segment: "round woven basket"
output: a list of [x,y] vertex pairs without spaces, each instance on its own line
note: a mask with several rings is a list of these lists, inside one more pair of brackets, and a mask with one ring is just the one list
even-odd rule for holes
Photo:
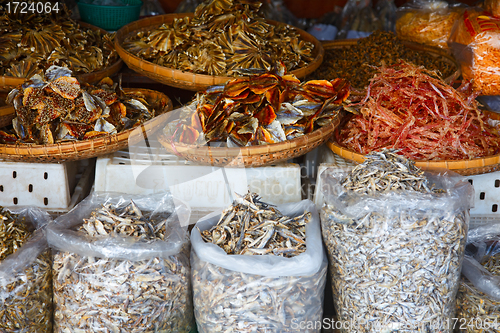
[[[169,24],[173,22],[175,18],[192,17],[193,13],[182,13],[178,14],[169,14],[149,17],[131,23],[123,27],[116,33],[115,42],[115,47],[119,55],[127,65],[131,69],[156,81],[167,85],[183,89],[195,91],[204,90],[210,86],[225,83],[235,77],[206,75],[183,71],[158,65],[143,59],[131,53],[124,49],[123,44],[125,40],[129,35],[144,31],[148,31],[165,23]],[[324,51],[322,45],[316,38],[304,31],[296,28],[296,29],[303,39],[314,44],[313,56],[314,60],[306,66],[289,72],[299,78],[305,77],[319,67],[323,59]],[[267,20],[272,24],[277,24],[277,21]]]
[[[91,84],[98,83],[102,79],[106,77],[110,77],[117,73],[121,68],[123,64],[122,59],[118,58],[116,62],[109,66],[101,70],[83,74],[76,74],[75,76],[79,81]],[[9,76],[0,76],[0,91],[9,91],[17,87],[25,82],[27,78],[21,78]],[[107,31],[98,27],[89,24],[84,22],[79,22],[80,26],[87,28],[90,28],[94,30],[99,30],[103,33],[107,33]]]
[[[489,156],[482,158],[478,158],[467,160],[423,160],[415,161],[416,166],[423,169],[434,168],[445,168],[453,171],[465,176],[481,174],[492,172],[500,170],[500,154]],[[364,161],[364,155],[358,153],[341,146],[338,143],[332,135],[331,139],[326,142],[326,144],[333,152],[346,159],[354,162],[361,163]],[[487,113],[490,118],[496,120],[500,120],[500,114],[488,111],[482,111]]]
[[[62,142],[60,143],[45,145],[27,144],[0,144],[0,159],[11,161],[44,163],[57,162],[61,162],[73,160],[87,159],[114,152],[128,146],[130,134],[139,127],[136,127],[119,133],[111,135],[107,135],[87,140]],[[130,89],[124,89],[126,93],[142,93],[149,104],[155,107],[158,113],[156,117],[140,125],[139,126],[144,134],[150,135],[159,129],[162,124],[160,115],[173,109],[172,101],[164,93],[146,89]]]
[[[401,41],[405,46],[413,50],[419,51],[423,51],[429,54],[434,57],[439,57],[443,60],[451,65],[456,69],[453,74],[444,79],[445,82],[449,84],[459,78],[461,74],[461,70],[459,65],[453,56],[449,54],[444,50],[437,47],[406,41]],[[357,39],[351,39],[347,40],[325,41],[322,43],[324,50],[347,47],[351,47],[357,44]]]
[[332,135],[336,127],[339,125],[343,115],[343,111],[333,119],[331,123],[316,130],[306,135],[282,142],[273,144],[235,148],[218,147],[189,145],[182,143],[172,141],[171,138],[163,134],[159,135],[158,140],[164,146],[167,151],[185,159],[200,164],[222,167],[226,166],[233,167],[257,167],[269,165],[288,160],[305,154],[322,144]]

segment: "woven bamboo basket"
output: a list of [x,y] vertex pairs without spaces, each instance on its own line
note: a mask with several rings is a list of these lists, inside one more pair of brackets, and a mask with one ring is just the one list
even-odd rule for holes
[[7,92],[0,92],[0,128],[9,125],[14,117],[15,117],[15,112],[14,108],[6,103]]
[[[423,160],[415,161],[416,166],[423,169],[433,168],[445,168],[466,176],[482,174],[500,170],[500,154],[489,156],[482,158],[478,158],[467,160]],[[339,145],[333,136],[332,136],[330,140],[325,143],[333,152],[346,159],[354,162],[361,163],[364,161],[364,156],[360,154]],[[488,111],[482,111],[487,113],[490,118],[496,120],[500,120],[500,114]]]
[[[456,69],[453,74],[445,78],[444,77],[444,81],[449,84],[459,78],[461,74],[461,68],[458,63],[453,56],[449,54],[444,50],[437,47],[406,41],[401,41],[405,46],[413,50],[419,51],[423,51],[429,54],[434,57],[439,57],[443,60],[451,65]],[[347,40],[325,41],[322,43],[324,50],[347,47],[351,47],[357,44],[357,39],[351,39]]]
[[[131,133],[138,128],[136,127],[116,134],[103,136],[87,140],[62,142],[60,143],[44,145],[28,144],[0,144],[0,159],[11,161],[44,163],[57,162],[61,162],[73,160],[87,159],[114,152],[128,146]],[[173,106],[172,101],[164,93],[146,89],[138,89],[126,88],[124,92],[129,93],[139,92],[143,94],[149,104],[154,106],[158,112],[156,117],[140,125],[141,130],[145,135],[149,135],[153,133],[161,127],[162,121],[159,115],[172,110]]]
[[[76,74],[75,76],[79,81],[91,84],[98,83],[102,79],[106,77],[110,77],[117,73],[121,68],[123,64],[122,59],[118,58],[116,62],[109,66],[101,70],[83,74]],[[25,82],[27,78],[22,78],[7,76],[0,76],[0,91],[9,91],[17,87]],[[90,28],[94,30],[99,30],[103,33],[107,33],[107,31],[98,27],[83,22],[79,22],[80,26],[87,28]]]
[[[183,89],[194,91],[204,90],[210,86],[214,85],[223,84],[235,77],[206,75],[183,71],[158,65],[143,59],[129,52],[123,48],[123,43],[128,36],[143,31],[148,31],[165,23],[170,24],[175,18],[192,17],[193,13],[181,13],[179,14],[169,14],[150,17],[133,22],[123,27],[116,33],[115,42],[115,47],[119,55],[127,65],[131,69],[152,79],[163,84]],[[305,77],[319,67],[323,59],[324,51],[322,45],[315,37],[300,29],[296,29],[303,39],[314,44],[313,54],[314,60],[305,67],[294,70],[290,72],[299,78]],[[272,24],[277,24],[277,21],[267,20]]]
[[257,167],[269,165],[288,160],[305,154],[327,141],[333,133],[335,129],[339,124],[344,114],[343,110],[333,119],[331,123],[316,130],[306,135],[282,142],[273,144],[235,148],[203,146],[190,145],[178,142],[174,142],[164,134],[159,135],[158,139],[167,151],[187,160],[195,162],[199,164],[221,167]]

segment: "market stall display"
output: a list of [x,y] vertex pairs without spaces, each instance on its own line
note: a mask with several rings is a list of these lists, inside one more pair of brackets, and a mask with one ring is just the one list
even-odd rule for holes
[[462,75],[465,80],[471,80],[473,87],[483,95],[493,96],[500,95],[500,31],[500,19],[481,9],[476,8],[472,8],[464,11],[463,15],[458,19],[450,37],[450,47],[455,57],[461,65]]
[[448,40],[455,22],[459,19],[464,10],[464,6],[459,4],[452,5],[445,1],[435,0],[413,0],[397,9],[396,33],[401,39],[423,44],[434,46],[447,50],[448,48]]
[[7,9],[0,5],[2,13],[0,17],[0,90],[9,90],[21,84],[27,79],[36,74],[41,74],[48,68],[53,65],[65,66],[72,70],[81,82],[95,83],[118,72],[122,65],[122,61],[118,56],[114,46],[114,35],[108,33],[104,30],[85,23],[79,23],[73,20],[70,13],[64,4],[59,4],[58,10],[53,10],[42,15],[27,11],[23,13],[19,10]]
[[142,196],[113,195],[102,193],[93,195],[83,201],[69,213],[58,218],[46,233],[50,245],[58,250],[54,255],[54,332],[102,331],[159,332],[190,332],[193,322],[187,231],[187,227],[181,227],[181,218],[189,219],[188,208],[175,202],[169,194]]
[[346,171],[329,169],[322,173],[322,191],[325,201],[321,213],[323,238],[328,249],[334,301],[340,322],[348,322],[356,326],[356,332],[415,331],[451,332],[449,325],[454,313],[456,296],[465,246],[473,188],[468,182],[447,172],[437,173],[424,172],[414,166],[411,161],[391,151],[384,150],[367,155],[365,162]]
[[[225,85],[213,86],[202,93],[198,93],[191,103],[180,109],[172,116],[159,139],[166,149],[187,159],[204,164],[220,165],[231,164],[250,166],[260,166],[305,154],[325,141],[340,121],[340,112],[349,95],[349,83],[341,79],[330,80],[313,80],[301,83],[294,75],[286,74],[282,66],[275,71],[249,77],[233,79]],[[218,146],[205,145],[216,142]]]
[[0,207],[0,332],[51,332],[53,311],[52,299],[53,295],[52,288],[52,263],[51,252],[46,241],[43,230],[51,219],[49,215],[40,209],[32,208],[13,209]]
[[299,328],[302,323],[321,321],[323,311],[323,298],[327,266],[326,257],[322,246],[318,212],[312,202],[307,200],[298,203],[276,206],[267,204],[259,200],[258,195],[250,193],[236,199],[233,204],[220,214],[209,216],[199,221],[191,232],[192,254],[191,252],[193,295],[196,321],[199,333],[232,331],[243,332],[284,332],[289,331],[320,332],[320,328],[308,329]]
[[236,76],[242,76],[270,70],[279,61],[284,63],[288,71],[299,77],[307,75],[320,65],[323,55],[323,50],[319,41],[306,32],[283,23],[267,20],[259,14],[260,2],[246,2],[238,0],[215,0],[198,5],[196,13],[170,14],[143,19],[132,23],[117,31],[115,47],[120,56],[131,69],[167,85],[190,90],[203,90],[212,85],[225,83]]
[[403,41],[391,32],[375,31],[368,37],[355,40],[345,40],[331,41],[322,43],[325,50],[324,60],[318,69],[307,77],[313,79],[326,79],[343,78],[349,81],[354,88],[361,89],[367,86],[377,71],[376,67],[384,65],[391,66],[403,60],[428,69],[437,71],[439,76],[443,78],[447,83],[451,83],[460,76],[460,66],[453,57],[444,51],[435,47]]
[[471,92],[469,83],[456,89],[446,84],[443,80],[436,78],[434,73],[407,63],[402,63],[392,67],[381,67],[366,89],[366,95],[360,103],[350,106],[360,110],[360,114],[352,117],[343,125],[341,125],[329,145],[334,151],[347,158],[363,159],[363,155],[382,148],[398,148],[401,154],[423,165],[432,165],[445,168],[449,167],[463,174],[483,173],[495,170],[499,167],[500,157],[500,136],[498,130],[498,117],[494,114],[487,113],[480,110],[475,99],[477,95]]
[[43,77],[37,74],[8,94],[8,102],[14,106],[16,116],[12,121],[12,126],[0,130],[0,157],[8,160],[45,162],[71,160],[87,158],[114,151],[127,146],[129,137],[135,127],[140,126],[151,132],[157,129],[157,116],[171,109],[172,105],[170,99],[162,93],[144,89],[123,89],[109,78],[105,78],[96,86],[79,82],[66,67],[51,66]]
[[500,328],[500,227],[497,220],[492,223],[482,225],[475,228],[469,232],[467,243],[471,250],[466,255],[462,271],[463,275],[458,292],[457,299],[456,327],[464,332],[476,332],[479,330],[489,333],[497,332]]

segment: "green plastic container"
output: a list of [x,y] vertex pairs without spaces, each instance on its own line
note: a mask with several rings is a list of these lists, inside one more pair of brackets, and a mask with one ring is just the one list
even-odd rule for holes
[[77,3],[80,14],[81,20],[85,22],[99,27],[109,31],[115,31],[119,29],[123,26],[131,22],[138,20],[142,4],[143,4],[141,0],[124,0],[123,2],[127,4],[126,6],[106,6],[90,4],[79,2]]

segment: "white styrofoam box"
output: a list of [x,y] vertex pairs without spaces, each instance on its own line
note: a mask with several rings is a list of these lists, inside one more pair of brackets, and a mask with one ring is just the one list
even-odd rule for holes
[[97,158],[94,191],[109,191],[133,194],[142,194],[169,191],[177,198],[187,203],[193,211],[208,212],[227,207],[232,201],[232,193],[245,194],[248,190],[258,193],[264,201],[273,204],[278,204],[301,201],[301,188],[300,165],[292,163],[283,163],[265,167],[253,168],[223,168],[199,165],[179,158],[164,151],[152,159],[150,150],[142,156],[135,152],[131,161],[129,151],[118,151],[118,152]]
[[68,162],[59,164],[53,163],[34,163],[10,162],[0,161],[0,205],[7,206],[34,206],[47,209],[64,209],[68,207],[71,202],[71,193],[72,193],[77,181],[76,177],[78,169],[78,162]]

